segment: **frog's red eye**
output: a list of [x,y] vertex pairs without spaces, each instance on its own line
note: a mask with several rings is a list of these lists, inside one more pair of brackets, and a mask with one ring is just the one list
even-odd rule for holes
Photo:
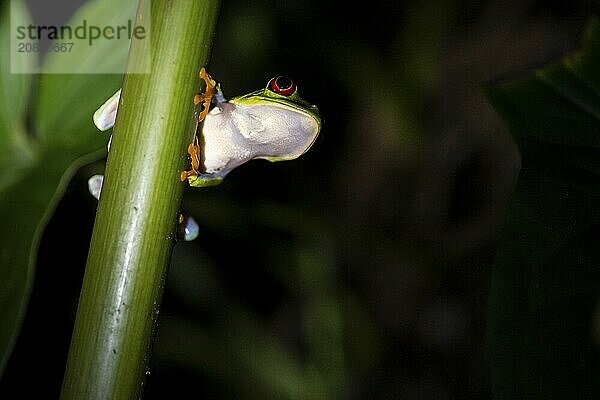
[[278,76],[270,80],[268,84],[268,88],[272,91],[280,95],[285,96],[289,96],[293,94],[296,90],[297,86],[293,80],[287,77],[283,76]]

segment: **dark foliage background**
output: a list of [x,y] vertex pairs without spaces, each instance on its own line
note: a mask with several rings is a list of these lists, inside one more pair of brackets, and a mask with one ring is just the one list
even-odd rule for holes
[[[481,84],[519,74],[575,48],[587,18],[599,8],[595,1],[456,1],[448,0],[391,2],[377,1],[356,5],[310,0],[273,2],[266,0],[223,2],[209,72],[222,83],[226,97],[258,89],[272,76],[283,74],[296,79],[303,97],[319,106],[324,120],[321,137],[311,151],[294,162],[272,164],[256,161],[234,171],[220,187],[187,191],[183,207],[201,223],[199,240],[175,245],[146,392],[146,399],[199,397],[225,399],[291,398],[296,399],[485,399],[491,396],[485,345],[485,326],[492,258],[519,167],[519,157],[506,129],[483,95]],[[86,178],[102,169],[100,162],[79,170],[44,234],[31,301],[22,332],[0,386],[0,397],[58,397],[94,218],[95,202],[87,193]]]

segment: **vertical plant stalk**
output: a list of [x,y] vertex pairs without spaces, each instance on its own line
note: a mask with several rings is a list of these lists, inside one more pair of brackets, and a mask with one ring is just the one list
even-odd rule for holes
[[187,1],[151,0],[151,14],[147,15],[140,3],[137,20],[151,18],[151,40],[133,40],[128,63],[128,70],[144,60],[147,45],[151,48],[151,74],[125,74],[122,97],[105,174],[105,182],[98,208],[61,395],[61,399],[127,399],[140,397],[152,347],[161,297],[174,239],[177,219],[183,188],[179,175],[187,160],[186,147],[192,140],[195,124],[193,120],[194,108],[192,100],[199,87],[198,70],[207,63],[218,12],[218,0]]

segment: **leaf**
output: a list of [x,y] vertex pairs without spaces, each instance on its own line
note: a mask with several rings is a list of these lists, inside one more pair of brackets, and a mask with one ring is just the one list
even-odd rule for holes
[[[88,47],[86,40],[72,40],[74,44],[71,52],[63,53],[50,52],[42,70],[45,73],[41,76],[39,100],[37,107],[37,133],[43,142],[61,142],[68,146],[79,145],[86,146],[90,149],[97,149],[98,145],[107,141],[106,135],[97,134],[97,130],[93,126],[91,116],[98,107],[120,87],[129,49],[129,41],[106,40]],[[102,26],[118,26],[127,25],[127,20],[135,20],[137,1],[96,0],[84,4],[75,14],[68,25],[74,27],[83,25],[83,21],[102,21]],[[116,71],[115,74],[105,74],[89,75],[89,71]],[[94,134],[88,135],[79,133],[81,126]],[[51,71],[73,71],[68,74],[55,74]],[[57,99],[67,99],[67,101],[57,101]]]
[[597,373],[600,362],[600,349],[594,345],[592,329],[593,315],[600,291],[600,20],[592,19],[587,30],[583,49],[516,81],[489,87],[487,93],[497,111],[503,116],[519,146],[522,158],[522,168],[494,264],[488,326],[488,341],[491,358],[491,373],[494,398],[560,399],[569,398],[600,398],[600,382]]
[[[25,130],[25,112],[31,84],[31,75],[25,74],[11,74],[11,57],[1,57],[0,62],[0,93],[4,94],[0,99],[0,159],[0,191],[19,175],[19,171],[32,161],[29,139]],[[30,23],[30,18],[26,8],[21,1],[14,1],[9,11],[9,2],[5,5],[0,22],[0,54],[6,55],[11,54],[10,48],[11,44],[10,37],[10,18],[12,17],[15,25],[25,25]],[[17,69],[30,69],[37,61],[36,53],[22,53],[22,57],[18,59],[23,65],[16,65]]]
[[[32,115],[23,115],[32,110],[31,101],[26,102],[31,80],[30,75],[11,75],[8,65],[9,57],[3,57],[0,62],[0,80],[3,96],[0,102],[0,238],[0,313],[2,320],[0,327],[0,375],[3,371],[17,336],[27,306],[39,241],[46,225],[72,176],[79,167],[104,155],[108,135],[99,133],[92,124],[92,112],[120,86],[122,78],[119,74],[40,74],[37,103]],[[117,71],[123,71],[129,43],[121,41],[108,41],[103,45],[81,47],[75,57],[63,54],[49,55],[43,68],[56,67],[63,63],[73,63],[75,72],[86,65],[100,63]],[[136,1],[96,0],[87,3],[77,12],[69,24],[77,24],[79,20],[102,21],[112,24],[134,17]],[[8,17],[0,22],[0,50],[9,44]],[[29,18],[23,2],[14,1],[24,24],[29,24]],[[33,121],[34,132],[25,132],[25,117]]]
[[[25,105],[29,90],[31,75],[19,75],[10,73],[10,57],[1,57],[0,62],[0,82],[2,97],[0,101],[0,217],[4,217],[4,204],[10,201],[7,197],[10,185],[19,180],[24,168],[31,163],[32,154],[29,150],[27,135],[24,128],[25,124]],[[2,235],[0,240],[0,312],[3,322],[0,326],[0,375],[3,370],[7,361],[8,351],[13,345],[16,338],[14,334],[14,328],[19,318],[19,310],[23,308],[23,295],[28,289],[28,281],[21,282],[20,276],[22,272],[11,268],[9,263],[12,257],[13,243],[9,244],[10,236]],[[10,38],[10,25],[11,11],[15,23],[24,24],[29,24],[30,18],[26,8],[20,1],[14,1],[12,10],[8,9],[9,3],[5,5],[0,22],[0,51],[4,54],[9,54]],[[0,231],[4,232],[10,230],[15,222],[7,221],[0,226]]]

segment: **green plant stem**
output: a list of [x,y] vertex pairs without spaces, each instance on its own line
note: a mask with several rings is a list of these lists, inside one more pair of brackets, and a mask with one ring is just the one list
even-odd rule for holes
[[[186,146],[192,139],[195,126],[193,96],[199,89],[198,71],[208,60],[219,4],[218,0],[185,1],[151,0],[151,40],[133,40],[127,67],[142,62],[146,45],[151,47],[151,74],[125,74],[122,97],[105,174],[105,181],[98,209],[61,395],[62,399],[129,399],[141,396],[151,350],[164,283],[174,239],[177,219],[183,188],[178,176],[186,163]],[[139,7],[137,19],[150,17]]]

